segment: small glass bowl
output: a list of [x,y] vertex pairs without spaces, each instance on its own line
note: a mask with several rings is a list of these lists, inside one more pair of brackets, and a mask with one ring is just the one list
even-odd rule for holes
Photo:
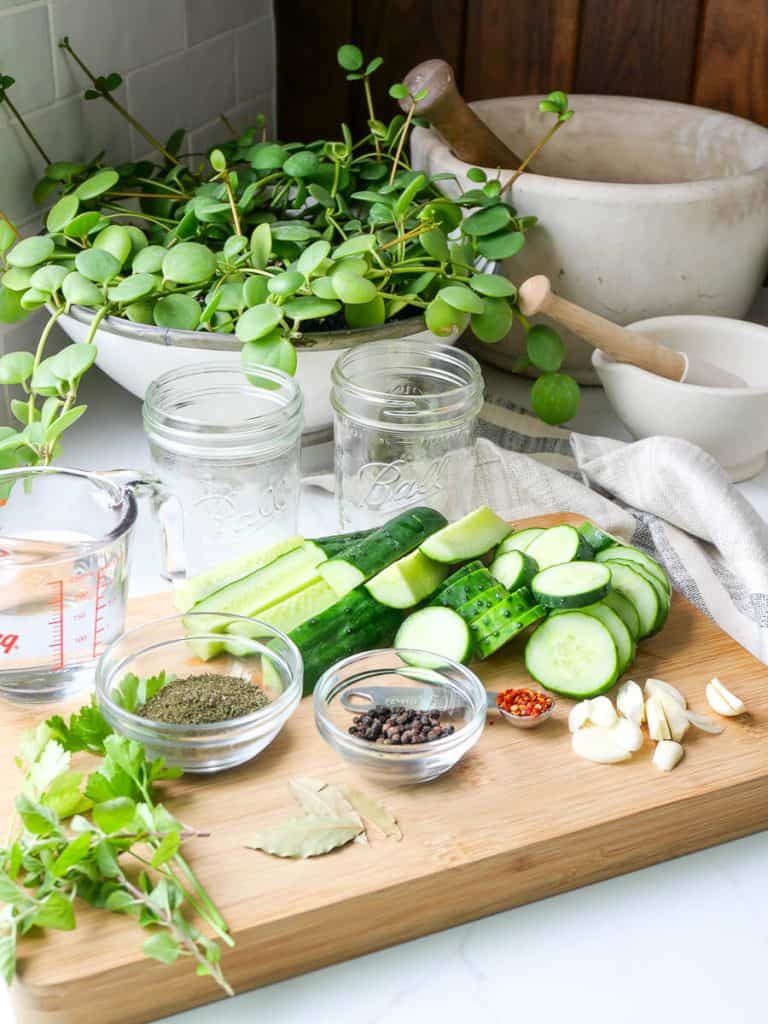
[[[96,690],[101,712],[117,733],[142,743],[151,757],[162,757],[185,772],[210,773],[232,768],[256,756],[274,740],[302,698],[303,664],[299,651],[287,636],[265,623],[240,616],[212,613],[191,613],[148,622],[127,632],[105,650],[96,668]],[[162,672],[178,678],[207,672],[245,677],[271,697],[269,705],[251,714],[218,722],[193,725],[170,724],[151,720],[126,710],[114,700],[115,691],[128,672],[143,678]],[[248,635],[233,637],[222,636],[222,627],[235,621],[240,621]],[[196,652],[214,653],[213,657],[202,661]]]
[[[487,720],[487,693],[479,678],[465,665],[446,659],[440,667],[426,668],[414,667],[415,663],[430,664],[435,655],[419,651],[384,649],[354,655],[338,663],[324,673],[315,687],[313,701],[317,728],[325,741],[364,774],[381,783],[408,785],[430,781],[452,769],[480,738]],[[411,710],[441,710],[443,723],[456,726],[453,734],[431,742],[409,745],[385,745],[353,736],[348,731],[354,716],[378,703],[392,707],[403,706]],[[350,699],[351,693],[363,694],[370,690],[374,699],[357,705]]]

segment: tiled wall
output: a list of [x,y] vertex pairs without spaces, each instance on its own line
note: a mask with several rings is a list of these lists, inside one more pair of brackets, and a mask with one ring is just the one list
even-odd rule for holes
[[[146,155],[147,144],[104,100],[84,101],[86,81],[82,73],[56,43],[67,34],[74,49],[98,75],[118,71],[125,81],[115,96],[161,141],[176,127],[186,127],[190,151],[199,152],[227,134],[218,116],[222,113],[243,130],[262,111],[274,126],[275,88],[275,51],[272,0],[0,0],[0,72],[18,80],[9,94],[53,160],[89,158],[104,147],[109,162],[120,162]],[[0,109],[0,208],[27,233],[34,232],[40,214],[31,198],[32,185],[40,176],[44,164],[3,105]],[[9,329],[0,325],[0,352],[31,345],[39,330],[39,316]]]

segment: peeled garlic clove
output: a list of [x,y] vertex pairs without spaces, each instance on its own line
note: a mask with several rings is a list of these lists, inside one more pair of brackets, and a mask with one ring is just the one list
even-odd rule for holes
[[712,709],[723,717],[735,717],[745,713],[746,707],[743,701],[731,692],[715,677],[706,687],[706,698]]
[[690,723],[700,730],[712,734],[719,734],[724,731],[724,727],[706,715],[688,710],[686,713]]
[[659,770],[667,772],[672,771],[682,758],[684,754],[684,749],[680,743],[670,740],[663,740],[658,743],[653,758],[653,762]]
[[619,687],[616,699],[617,711],[625,718],[640,726],[644,720],[644,700],[641,687],[634,680],[628,680]]
[[593,726],[582,728],[572,734],[572,748],[577,755],[583,758],[597,763],[610,764],[617,763],[629,759],[631,755],[617,740],[612,729]]
[[639,750],[643,744],[643,735],[639,724],[626,717],[620,716],[615,724],[611,727],[610,731],[620,746],[621,746],[630,753]]
[[576,704],[571,710],[568,720],[569,730],[573,733],[584,727],[591,721],[590,715],[592,704],[592,700],[585,700]]
[[655,696],[659,697],[665,695],[678,703],[684,710],[687,706],[687,701],[684,695],[675,687],[662,680],[650,678],[646,680],[645,689],[646,696]]
[[652,696],[645,701],[645,708],[649,734],[654,741],[671,740],[671,733],[663,707],[659,699]]
[[618,717],[614,706],[611,700],[606,696],[599,696],[592,699],[590,713],[590,718],[592,723],[597,726],[604,727],[609,727],[616,723]]
[[669,729],[672,740],[680,742],[689,728],[689,722],[687,712],[679,703],[663,691],[659,691],[658,695],[654,697],[661,704]]

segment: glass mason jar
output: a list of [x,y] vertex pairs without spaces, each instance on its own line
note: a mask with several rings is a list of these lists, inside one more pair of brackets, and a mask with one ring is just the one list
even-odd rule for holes
[[334,410],[335,474],[341,524],[344,529],[360,529],[379,525],[406,508],[427,505],[444,513],[450,520],[460,517],[471,509],[474,472],[474,438],[476,421],[483,402],[483,381],[480,365],[474,357],[459,349],[429,341],[405,339],[370,343],[350,349],[339,357],[333,369],[331,399]]
[[301,391],[294,378],[269,367],[260,368],[258,380],[246,377],[238,366],[214,362],[184,366],[159,376],[148,388],[143,408],[144,424],[155,471],[166,489],[177,498],[181,506],[187,574],[194,574],[220,563],[296,533],[300,482],[299,461],[303,403]]

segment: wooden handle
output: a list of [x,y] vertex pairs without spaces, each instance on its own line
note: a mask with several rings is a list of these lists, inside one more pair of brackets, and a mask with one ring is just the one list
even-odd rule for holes
[[[440,133],[458,158],[467,163],[486,167],[517,168],[521,162],[520,158],[499,139],[467,104],[457,89],[452,68],[447,62],[439,59],[432,59],[417,65],[405,76],[404,83],[413,95],[423,89],[429,90],[427,96],[416,104],[415,113],[429,120],[434,128]],[[407,112],[410,108],[410,100],[400,100],[401,108]]]
[[688,366],[685,357],[680,353],[661,345],[652,339],[628,330],[557,295],[552,291],[549,279],[542,274],[528,279],[520,286],[518,294],[519,308],[525,317],[540,313],[545,314],[565,326],[616,361],[632,364],[660,376],[681,382]]

